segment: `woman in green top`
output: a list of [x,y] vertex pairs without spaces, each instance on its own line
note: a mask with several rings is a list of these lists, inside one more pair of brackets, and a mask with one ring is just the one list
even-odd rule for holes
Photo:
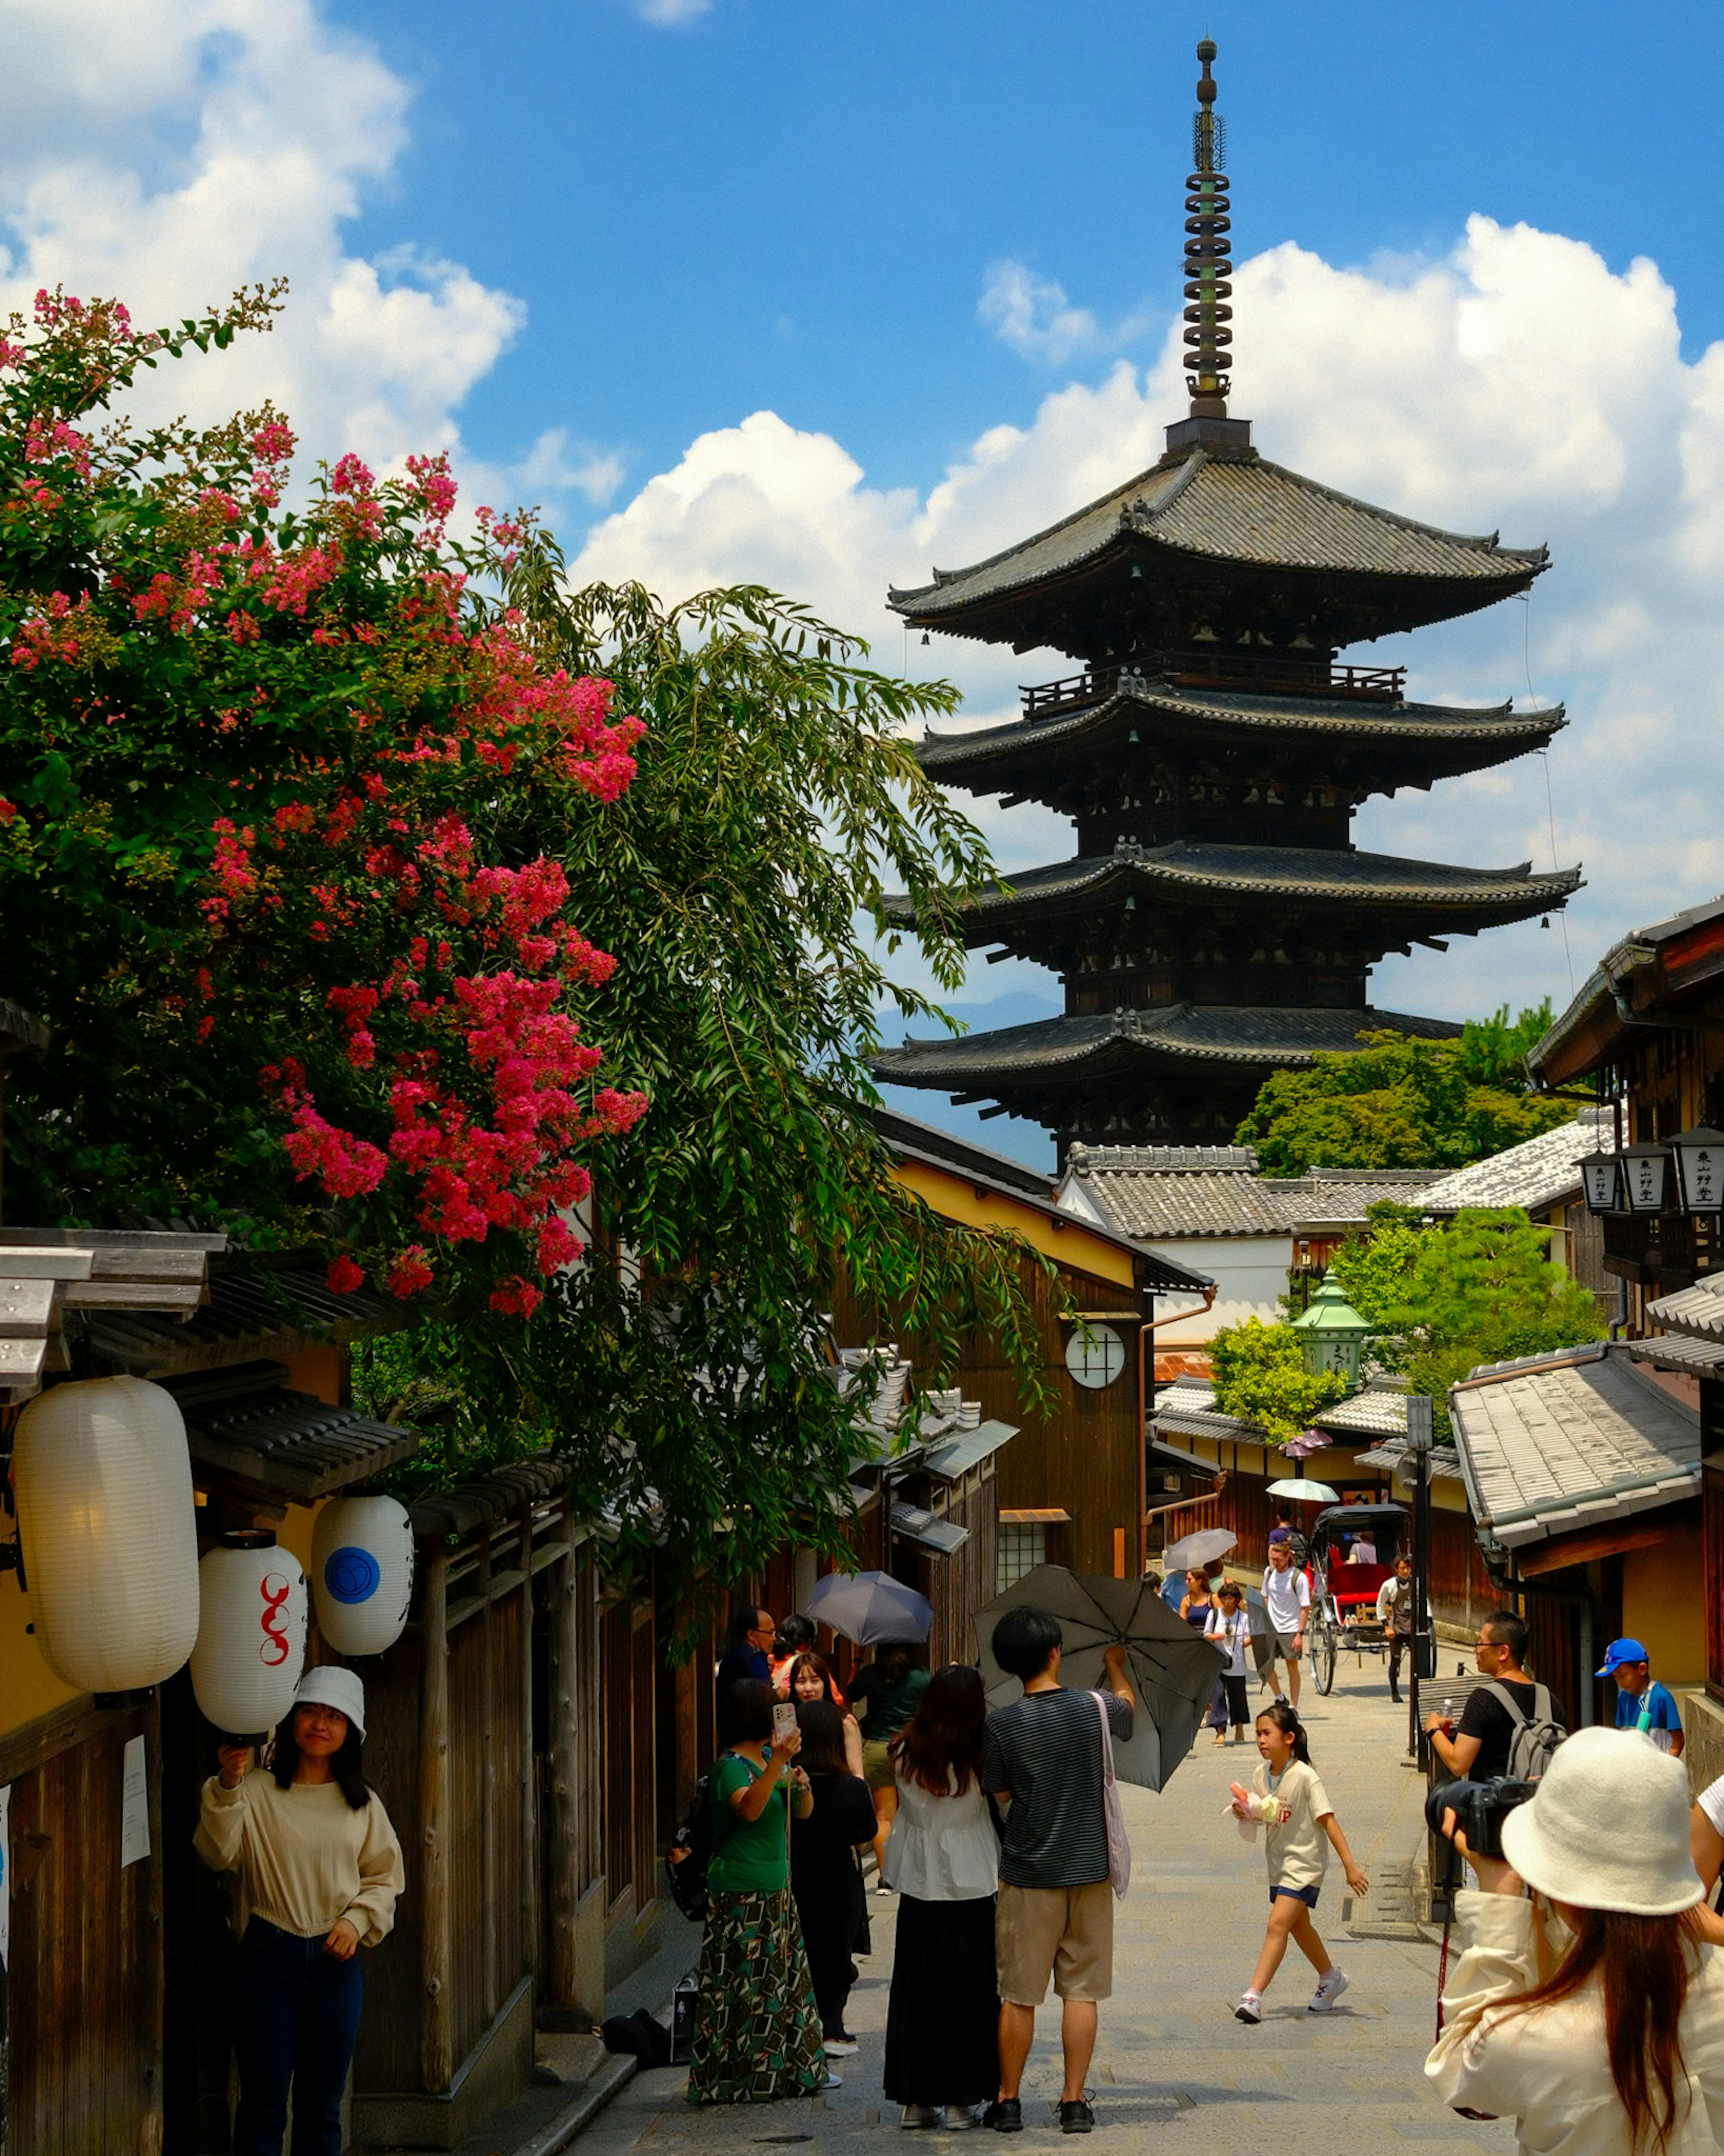
[[726,1745],[711,1776],[715,1836],[706,1875],[708,1911],[701,1952],[687,2096],[690,2103],[754,2102],[811,2093],[829,2084],[821,2030],[789,1881],[788,1804],[803,1819],[813,1810],[808,1775],[792,1763],[800,1747],[800,1731],[793,1729],[780,1746],[772,1744],[774,1696],[769,1684],[747,1679],[734,1685],[720,1707]]

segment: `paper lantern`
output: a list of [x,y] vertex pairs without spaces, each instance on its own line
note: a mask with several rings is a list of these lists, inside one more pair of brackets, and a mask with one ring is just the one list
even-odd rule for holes
[[311,1545],[313,1589],[321,1635],[332,1649],[344,1656],[377,1655],[393,1645],[404,1630],[413,1575],[414,1552],[411,1523],[407,1510],[393,1498],[377,1496],[334,1498],[318,1512]]
[[230,1533],[204,1555],[198,1568],[201,1613],[190,1665],[194,1692],[204,1717],[225,1733],[253,1736],[270,1730],[287,1714],[304,1665],[308,1607],[305,1577],[295,1557],[277,1545],[273,1532],[259,1530]]
[[161,1683],[184,1664],[198,1634],[198,1600],[196,1511],[184,1422],[173,1397],[158,1385],[124,1376],[54,1385],[23,1409],[16,1430],[13,1478],[26,1578],[37,1645],[48,1664],[65,1682],[84,1691],[113,1694]]

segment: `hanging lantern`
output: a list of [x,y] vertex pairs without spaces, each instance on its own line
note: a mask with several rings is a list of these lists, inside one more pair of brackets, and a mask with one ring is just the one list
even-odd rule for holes
[[287,1713],[303,1669],[307,1622],[306,1582],[298,1560],[266,1529],[224,1534],[221,1545],[207,1551],[198,1568],[201,1611],[190,1671],[198,1705],[208,1721],[228,1734],[254,1737],[271,1730]]
[[1326,1270],[1321,1284],[1301,1316],[1292,1321],[1291,1329],[1299,1333],[1306,1369],[1313,1373],[1336,1372],[1356,1384],[1360,1378],[1362,1346],[1374,1328],[1352,1307],[1331,1269]]
[[131,1377],[121,1376],[54,1385],[23,1409],[16,1431],[13,1476],[21,1544],[37,1645],[48,1665],[69,1685],[99,1694],[129,1691],[161,1683],[184,1664],[197,1637],[198,1601],[196,1512],[186,1433],[178,1404],[163,1388]]
[[1639,1214],[1656,1214],[1664,1209],[1670,1156],[1669,1148],[1655,1142],[1624,1146],[1621,1157],[1629,1211]]
[[1623,1192],[1619,1156],[1613,1152],[1599,1151],[1581,1158],[1578,1163],[1582,1174],[1583,1192],[1588,1211],[1594,1214],[1616,1214],[1626,1210],[1626,1198]]
[[317,1515],[312,1543],[313,1591],[321,1636],[333,1650],[344,1656],[377,1655],[392,1646],[404,1630],[413,1576],[414,1551],[410,1518],[405,1508],[393,1498],[377,1496],[339,1497],[324,1505]]
[[1683,1211],[1691,1214],[1715,1214],[1724,1209],[1724,1132],[1701,1125],[1671,1139],[1670,1150],[1675,1163],[1679,1202]]

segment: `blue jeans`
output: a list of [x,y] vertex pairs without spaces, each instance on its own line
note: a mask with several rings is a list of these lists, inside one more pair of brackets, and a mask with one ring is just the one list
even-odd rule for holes
[[345,1963],[325,1952],[321,1938],[301,1939],[255,1916],[249,1922],[238,1952],[234,2045],[241,2088],[234,2142],[236,2156],[281,2156],[290,2083],[294,2112],[293,2156],[341,2156],[341,2102],[357,2040],[363,1984],[357,1954]]

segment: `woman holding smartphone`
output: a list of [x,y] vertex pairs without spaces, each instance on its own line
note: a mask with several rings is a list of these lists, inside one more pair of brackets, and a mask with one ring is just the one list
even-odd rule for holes
[[830,2082],[804,1948],[789,1884],[789,1813],[807,1820],[814,1808],[808,1778],[794,1763],[802,1739],[793,1722],[782,1737],[774,1736],[774,1695],[769,1683],[747,1679],[734,1685],[720,1705],[725,1746],[711,1776],[714,1840],[707,1870],[708,1912],[701,1951],[687,2097],[695,2104],[756,2102],[813,2093]]

